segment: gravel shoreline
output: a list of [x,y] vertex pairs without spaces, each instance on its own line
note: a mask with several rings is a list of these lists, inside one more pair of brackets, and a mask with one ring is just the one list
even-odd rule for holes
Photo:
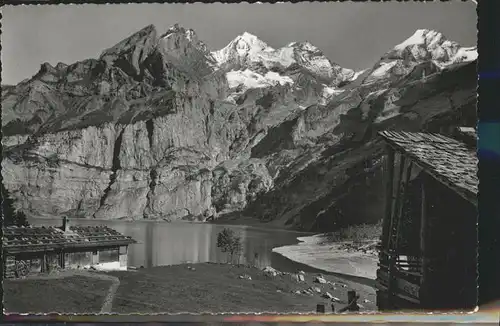
[[301,237],[297,238],[300,242],[298,244],[274,248],[273,251],[291,260],[311,267],[329,272],[359,277],[367,278],[373,280],[376,278],[376,272],[378,260],[376,246],[378,240],[368,240],[357,242],[350,241],[334,242],[328,241],[325,235],[313,235],[315,236]]

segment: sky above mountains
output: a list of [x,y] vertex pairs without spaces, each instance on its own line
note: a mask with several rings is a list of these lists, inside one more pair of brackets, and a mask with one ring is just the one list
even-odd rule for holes
[[322,50],[329,59],[343,67],[358,70],[368,68],[387,51],[410,36],[419,28],[439,30],[449,39],[457,42],[464,46],[475,46],[477,37],[476,21],[477,23],[476,5],[471,1],[459,1],[416,3],[404,3],[392,1],[385,3],[321,3],[315,2],[272,4],[159,4],[70,5],[8,6],[2,8],[2,84],[14,84],[35,74],[44,61],[54,65],[59,62],[70,63],[85,59],[98,57],[101,52],[149,24],[154,24],[160,34],[176,23],[187,28],[192,28],[211,50],[221,49],[238,35],[246,31],[255,35],[273,47],[278,48],[294,41],[308,41]]

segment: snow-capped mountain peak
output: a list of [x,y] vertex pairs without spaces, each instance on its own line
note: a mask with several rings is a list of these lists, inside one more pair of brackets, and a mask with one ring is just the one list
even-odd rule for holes
[[250,45],[254,45],[264,48],[269,46],[265,43],[265,42],[261,40],[256,36],[250,33],[245,31],[242,35],[238,36],[236,39],[245,41],[246,42]]
[[430,45],[428,46],[434,45],[443,40],[443,34],[439,32],[433,30],[423,29],[418,29],[414,34],[407,39],[401,43],[395,46],[394,49],[398,50],[402,50],[407,47],[413,45]]
[[456,63],[475,60],[477,57],[477,47],[461,47],[458,43],[449,40],[441,33],[437,31],[426,29],[418,29],[414,34],[404,41],[393,48],[386,57],[393,59],[398,59],[409,60],[418,62],[425,61],[433,61],[437,66],[444,67]]
[[352,70],[342,68],[330,62],[318,48],[309,42],[291,42],[286,46],[276,49],[270,46],[255,35],[245,32],[230,42],[227,46],[220,50],[212,52],[212,55],[216,60],[220,67],[228,71],[241,69],[242,70],[248,69],[262,75],[266,75],[266,72],[271,71],[287,74],[287,70],[295,71],[298,67],[303,69],[322,79],[326,83],[331,83],[335,84],[344,80],[350,80],[354,73]]
[[263,52],[271,52],[275,50],[270,47],[263,41],[254,35],[247,32],[245,32],[238,36],[230,42],[227,46],[220,50],[211,52],[213,56],[220,65],[227,63],[234,63],[234,61],[240,61],[237,59],[249,56],[255,56]]
[[417,65],[420,66],[416,75],[423,76],[434,73],[440,70],[455,64],[472,61],[477,58],[477,47],[463,47],[456,42],[449,40],[441,33],[435,30],[423,29],[417,29],[409,38],[398,44],[391,50],[384,55],[381,59],[370,71],[363,83],[370,83],[382,79],[387,80],[404,76],[411,72]]

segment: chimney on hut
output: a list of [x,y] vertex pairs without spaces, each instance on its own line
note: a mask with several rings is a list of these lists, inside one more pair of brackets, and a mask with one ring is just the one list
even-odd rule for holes
[[473,127],[456,127],[454,131],[454,138],[462,142],[468,147],[473,149],[477,148],[477,139],[478,141],[477,130]]
[[69,232],[70,225],[69,220],[67,216],[65,216],[63,218],[63,222],[62,227],[61,229],[65,232]]

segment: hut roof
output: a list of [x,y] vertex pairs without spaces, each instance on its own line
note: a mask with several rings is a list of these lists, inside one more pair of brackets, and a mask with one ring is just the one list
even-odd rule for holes
[[50,251],[50,250],[70,248],[86,248],[91,249],[99,247],[128,245],[137,242],[130,237],[122,234],[113,229],[106,226],[70,226],[69,231],[65,232],[61,229],[57,227],[36,227],[32,226],[22,227],[11,226],[3,228],[3,250],[8,253],[21,252]]
[[383,131],[378,133],[396,150],[405,153],[417,164],[438,180],[472,203],[477,205],[477,197],[479,180],[477,174],[478,159],[475,151],[459,141],[438,134],[420,133],[413,133],[397,131]]

